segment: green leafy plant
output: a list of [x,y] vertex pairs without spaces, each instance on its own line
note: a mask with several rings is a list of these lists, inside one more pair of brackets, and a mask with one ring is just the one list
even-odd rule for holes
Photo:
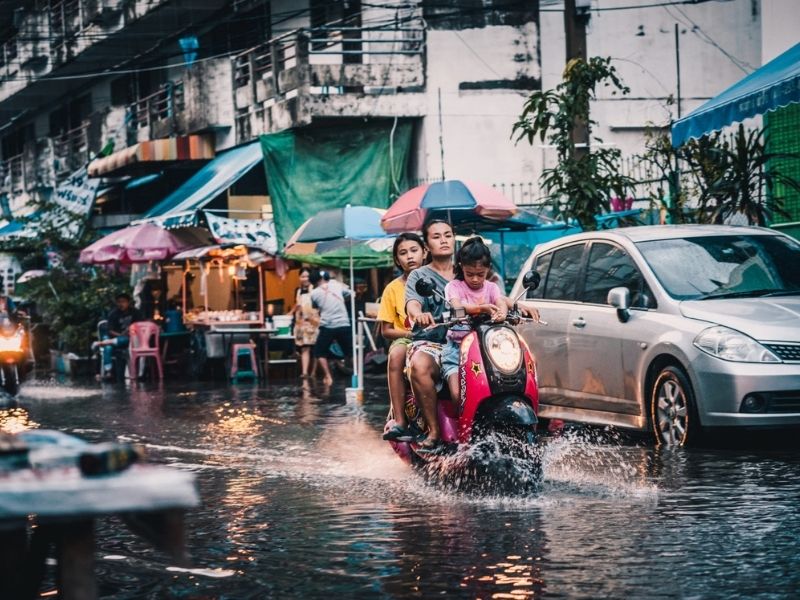
[[[593,57],[586,61],[574,58],[566,66],[561,83],[552,90],[533,92],[526,101],[512,132],[518,142],[525,138],[532,146],[537,138],[542,142],[547,142],[556,149],[557,165],[544,170],[540,182],[552,199],[557,213],[567,218],[575,217],[585,229],[595,229],[594,216],[608,210],[611,196],[626,198],[635,181],[620,173],[620,149],[600,146],[602,139],[592,136],[592,127],[597,123],[590,118],[590,101],[595,99],[598,87],[610,88],[612,94],[627,94],[630,90],[620,80],[610,58]],[[586,130],[585,138],[596,144],[586,147],[576,143],[574,131]]]
[[[763,129],[748,131],[740,124],[732,137],[717,133],[690,140],[679,148],[672,148],[668,133],[650,137],[644,159],[661,170],[678,200],[671,212],[674,222],[684,222],[689,211],[694,221],[701,223],[723,223],[738,215],[742,215],[750,225],[768,226],[776,214],[787,215],[783,207],[785,199],[780,191],[794,190],[800,192],[800,182],[782,171],[781,166],[800,159],[800,155],[769,151],[768,131]],[[682,164],[679,181],[675,165]],[[660,191],[658,185],[651,195],[658,195]],[[687,211],[690,200],[694,209]]]
[[641,158],[643,162],[647,164],[655,174],[654,179],[648,187],[648,193],[652,207],[665,212],[669,223],[685,223],[693,221],[693,213],[688,207],[688,182],[684,183],[686,176],[681,177],[681,173],[678,169],[679,151],[672,146],[671,139],[668,131],[663,128],[650,128],[645,133],[645,151]]
[[18,296],[35,304],[37,316],[49,327],[51,348],[83,356],[88,354],[91,344],[96,338],[96,325],[112,305],[116,293],[129,290],[128,277],[99,268],[88,267],[78,262],[80,250],[90,244],[98,233],[84,226],[86,220],[52,202],[39,205],[39,214],[46,214],[46,218],[27,219],[26,225],[34,227],[38,235],[34,238],[18,241],[18,246],[23,244],[26,252],[21,261],[23,269],[48,269],[45,275],[31,280],[18,290]]
[[26,299],[35,302],[37,315],[48,325],[51,332],[50,347],[82,356],[87,354],[91,344],[96,338],[96,325],[112,305],[115,295],[121,291],[129,291],[127,278],[101,269],[88,269],[72,261],[66,260],[60,267],[50,270],[47,274],[32,280],[25,285],[24,295]]
[[772,220],[775,213],[787,215],[783,207],[785,198],[777,193],[778,185],[800,192],[800,182],[780,171],[774,164],[781,159],[799,159],[798,155],[768,151],[768,132],[764,129],[748,131],[740,124],[732,138],[719,142],[719,137],[707,156],[716,164],[717,176],[709,179],[708,191],[700,197],[698,205],[698,219],[702,222],[721,223],[738,214],[743,215],[751,225],[767,226]]

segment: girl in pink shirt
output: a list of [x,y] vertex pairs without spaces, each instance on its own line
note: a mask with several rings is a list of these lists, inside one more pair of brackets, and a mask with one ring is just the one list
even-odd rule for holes
[[[480,237],[472,237],[463,244],[456,257],[455,278],[445,286],[445,296],[452,308],[463,308],[469,316],[483,313],[491,315],[494,321],[502,321],[506,318],[508,307],[507,301],[496,284],[486,280],[491,268],[491,255],[489,249]],[[442,376],[448,383],[452,400],[458,405],[459,398],[458,374],[460,343],[470,330],[469,326],[465,324],[452,326],[447,333],[448,342],[443,351],[442,358]]]

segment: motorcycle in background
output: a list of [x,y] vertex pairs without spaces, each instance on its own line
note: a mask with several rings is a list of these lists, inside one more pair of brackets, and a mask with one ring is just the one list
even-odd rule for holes
[[6,312],[0,315],[0,387],[8,395],[13,397],[18,393],[20,384],[30,370],[32,363],[29,335],[24,320],[14,320]]

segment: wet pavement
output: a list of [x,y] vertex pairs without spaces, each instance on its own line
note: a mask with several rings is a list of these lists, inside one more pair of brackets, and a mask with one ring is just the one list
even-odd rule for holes
[[404,598],[409,597],[518,598],[795,598],[800,587],[800,442],[745,444],[724,449],[663,451],[598,430],[577,430],[544,442],[544,483],[539,494],[523,498],[500,495],[474,497],[425,484],[398,460],[379,436],[386,411],[386,389],[375,379],[362,407],[345,404],[343,387],[301,389],[299,384],[216,386],[202,384],[135,389],[35,381],[24,385],[20,409],[0,412],[0,427],[55,427],[92,441],[123,440],[144,443],[151,460],[196,473],[204,506],[187,516],[189,545],[196,569],[180,570],[114,520],[103,520],[98,532],[98,576],[102,598],[139,598],[224,599],[284,597]]

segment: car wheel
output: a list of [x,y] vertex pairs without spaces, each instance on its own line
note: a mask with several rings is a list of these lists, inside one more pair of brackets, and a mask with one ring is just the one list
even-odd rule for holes
[[700,425],[697,414],[693,392],[687,377],[680,368],[673,366],[667,366],[660,371],[654,383],[651,396],[651,417],[657,444],[669,446],[682,446],[694,441],[700,436]]

